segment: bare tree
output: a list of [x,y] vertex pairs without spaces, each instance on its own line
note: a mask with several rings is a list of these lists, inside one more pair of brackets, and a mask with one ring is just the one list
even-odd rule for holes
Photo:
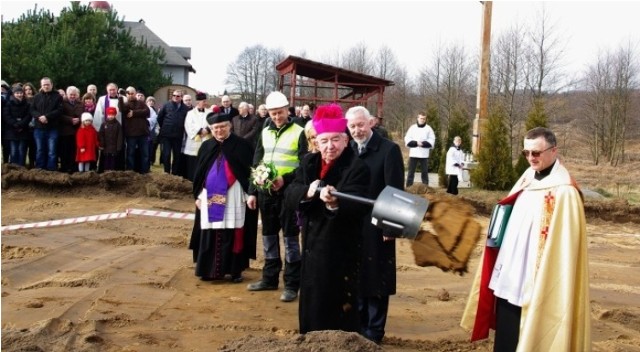
[[364,42],[360,42],[353,47],[349,49],[345,53],[342,58],[342,62],[341,66],[346,69],[365,74],[372,74],[373,69],[372,59],[373,53],[367,46]]
[[414,86],[405,68],[399,67],[395,75],[395,85],[389,88],[385,94],[385,118],[387,128],[392,131],[406,131],[409,122],[411,122],[415,119],[414,115],[418,106],[414,92]]
[[529,45],[525,54],[527,62],[525,69],[525,76],[528,88],[532,91],[532,98],[537,99],[541,98],[545,92],[550,93],[556,93],[568,83],[563,81],[564,78],[562,58],[564,53],[566,43],[562,39],[558,24],[551,19],[543,2],[541,8],[536,17],[534,24],[534,29],[529,32]]
[[585,116],[586,122],[582,124],[582,129],[592,141],[589,145],[594,163],[598,164],[602,155],[613,167],[625,161],[625,146],[627,139],[628,128],[632,123],[632,99],[635,93],[640,86],[638,78],[639,72],[639,66],[636,48],[629,44],[625,47],[621,47],[616,51],[607,51],[600,54],[597,62],[589,67],[585,82],[588,93],[585,104],[586,110]]
[[275,67],[284,57],[284,52],[280,49],[269,49],[261,45],[254,46],[245,48],[239,55],[235,62],[228,65],[226,83],[231,85],[234,93],[240,94],[242,100],[250,103],[254,105],[259,105],[264,99],[266,95],[277,87],[277,75],[275,71]]
[[442,121],[442,130],[448,129],[450,119],[451,119],[456,111],[472,111],[474,106],[475,71],[474,70],[473,60],[467,54],[463,46],[459,44],[452,44],[445,47],[438,46],[434,54],[432,63],[424,67],[420,74],[419,90],[423,98],[436,102],[438,109],[438,115]]
[[375,76],[379,77],[384,79],[393,80],[398,72],[398,65],[395,54],[393,52],[387,45],[383,45],[378,51],[373,64],[375,68],[374,72]]
[[524,78],[524,66],[525,62],[523,54],[526,47],[526,31],[522,24],[517,23],[513,25],[505,32],[497,36],[491,55],[491,90],[493,99],[500,100],[500,104],[505,108],[507,128],[510,135],[510,151],[513,157],[514,146],[520,144],[521,138],[522,125],[526,117],[526,107],[527,97],[526,82]]

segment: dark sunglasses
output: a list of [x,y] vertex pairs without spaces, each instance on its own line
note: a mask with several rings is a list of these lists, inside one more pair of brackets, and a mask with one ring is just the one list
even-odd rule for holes
[[525,158],[530,156],[528,155],[530,155],[533,157],[538,157],[543,153],[549,150],[554,148],[556,146],[552,146],[542,151],[536,151],[522,150],[522,154]]
[[181,97],[181,95],[173,95],[173,97]]

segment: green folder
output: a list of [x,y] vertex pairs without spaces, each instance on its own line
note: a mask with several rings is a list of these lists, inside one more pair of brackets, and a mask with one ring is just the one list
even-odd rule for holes
[[487,246],[492,247],[500,247],[503,239],[504,235],[513,206],[514,205],[508,204],[505,205],[501,204],[496,204],[493,209],[489,225],[488,233]]

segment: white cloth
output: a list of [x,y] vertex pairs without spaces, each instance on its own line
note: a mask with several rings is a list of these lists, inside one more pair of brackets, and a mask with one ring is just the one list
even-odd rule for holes
[[186,115],[184,124],[186,136],[184,148],[184,154],[193,156],[197,156],[198,151],[202,143],[202,141],[198,134],[200,130],[207,127],[206,117],[212,110],[206,109],[201,113],[197,108],[193,108]]
[[532,207],[531,204],[544,204],[545,192],[524,190],[515,204],[508,223],[498,257],[496,261],[489,286],[494,292],[495,296],[505,299],[514,305],[522,307],[523,303],[531,297],[525,297],[525,282],[531,282],[536,268],[536,261],[538,250],[538,238],[540,231],[540,219],[542,215],[543,206]]
[[[451,146],[448,151],[446,157],[446,164],[445,171],[447,175],[457,175],[459,180],[459,181],[463,181],[463,170],[462,166],[464,162],[464,153],[461,149],[457,149],[455,146]],[[459,167],[453,166],[455,164],[461,165]]]
[[244,226],[245,218],[245,211],[246,199],[247,197],[238,181],[237,181],[227,190],[227,202],[225,208],[223,220],[218,222],[209,222],[209,218],[207,206],[207,192],[205,187],[198,197],[200,204],[201,229],[224,229],[241,228]]
[[149,131],[151,136],[153,137],[157,136],[157,132],[156,130],[158,126],[157,119],[157,113],[153,108],[149,107],[150,113],[150,114],[149,118],[147,118],[149,125]]
[[[413,124],[408,130],[404,138],[405,146],[411,141],[415,141],[418,143],[418,147],[414,147],[409,149],[409,157],[418,158],[428,158],[430,153],[430,149],[435,146],[435,135],[433,130],[427,123],[424,127],[420,128],[417,124]],[[428,141],[431,145],[431,147],[427,148],[421,146],[422,141]]]
[[[99,97],[94,114],[93,123],[94,128],[99,131],[101,126],[103,122],[106,118],[105,109],[105,100],[107,97],[106,95]],[[110,103],[109,107],[115,107],[117,110],[116,120],[122,125],[122,120],[121,113],[119,109],[119,102],[117,98],[113,99],[110,99]]]

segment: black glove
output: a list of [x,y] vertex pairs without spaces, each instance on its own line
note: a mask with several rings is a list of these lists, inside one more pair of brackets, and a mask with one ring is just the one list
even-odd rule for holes
[[421,144],[422,147],[425,148],[431,148],[432,146],[429,142],[425,141],[424,140]]
[[417,141],[410,141],[407,145],[409,148],[413,148],[418,146],[418,145]]

